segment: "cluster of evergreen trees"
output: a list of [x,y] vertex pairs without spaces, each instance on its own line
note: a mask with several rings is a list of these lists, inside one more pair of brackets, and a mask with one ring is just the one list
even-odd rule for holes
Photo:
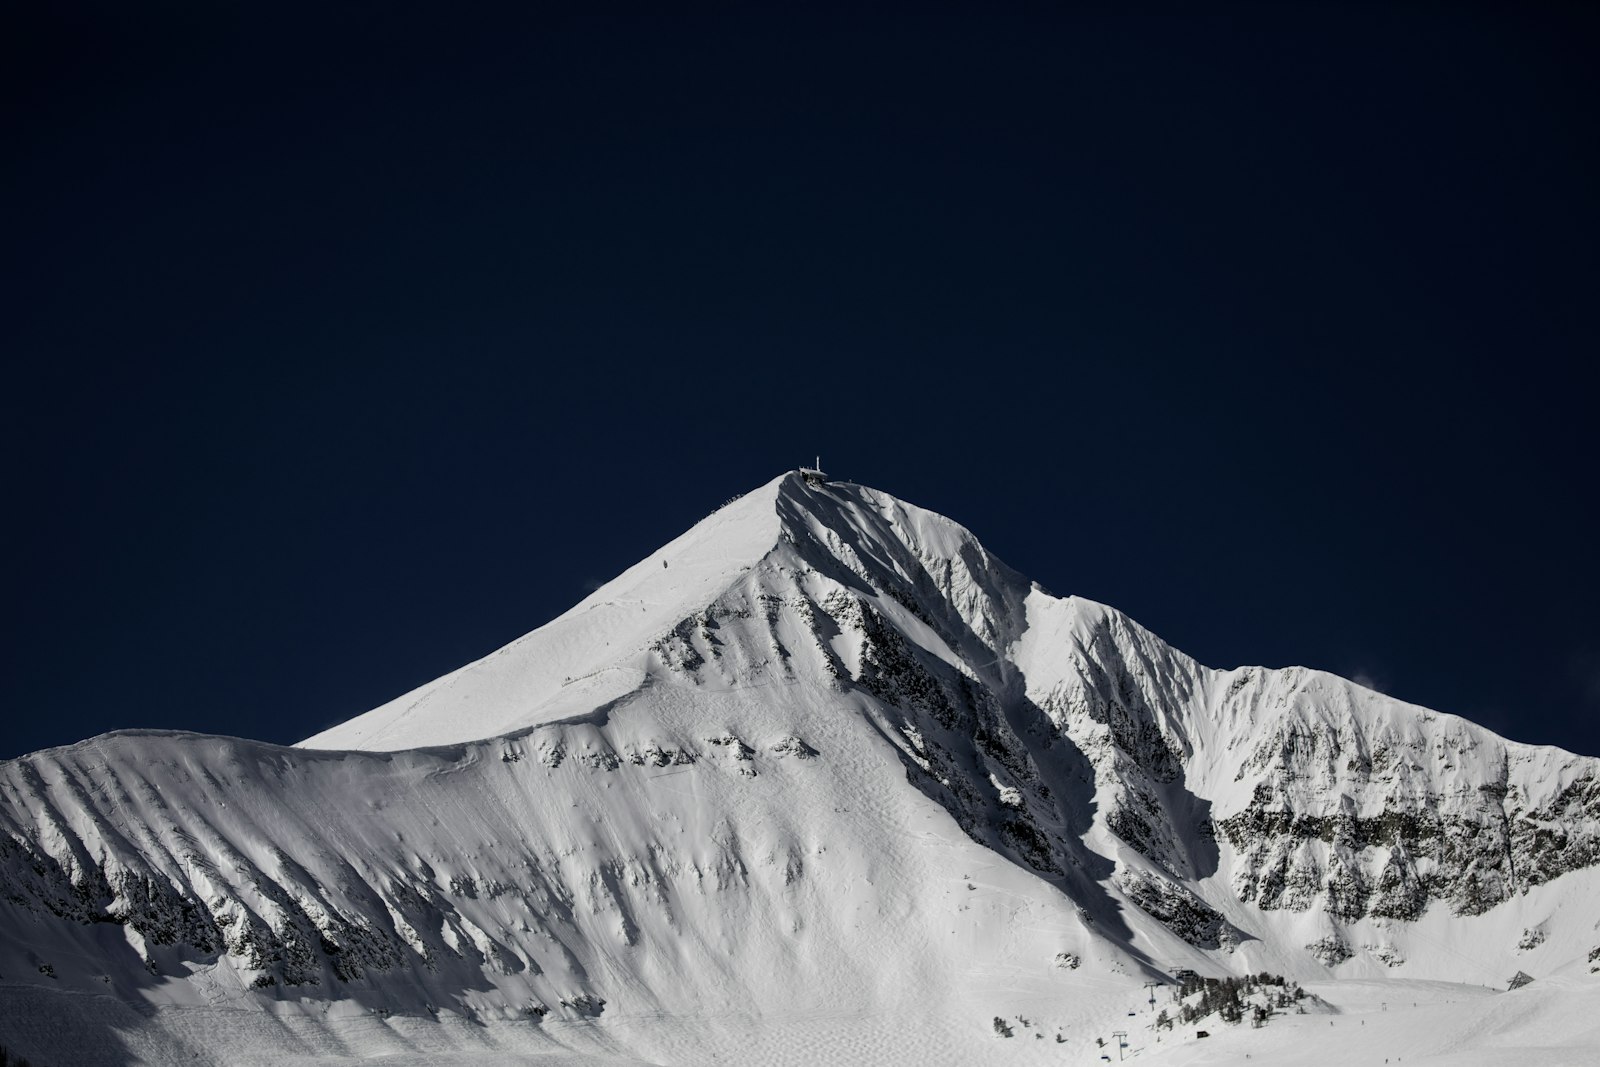
[[4,1046],[0,1046],[0,1067],[31,1067],[30,1061],[9,1052]]
[[[1286,1009],[1303,999],[1304,991],[1296,984],[1279,975],[1263,972],[1257,975],[1222,978],[1186,978],[1180,985],[1176,994],[1180,1004],[1176,1020],[1163,1008],[1156,1020],[1157,1028],[1173,1029],[1175,1022],[1186,1025],[1214,1014],[1226,1023],[1239,1023],[1249,1011],[1253,1027],[1263,1025],[1274,1010]],[[1259,991],[1267,993],[1263,1003],[1247,1003],[1247,999]],[[1192,1003],[1187,999],[1199,993],[1199,1000]]]

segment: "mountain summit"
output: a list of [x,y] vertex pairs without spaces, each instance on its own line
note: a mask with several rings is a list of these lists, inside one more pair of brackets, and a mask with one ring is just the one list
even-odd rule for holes
[[[301,742],[302,747],[395,750],[502,735],[585,711],[639,688],[685,676],[683,653],[711,651],[709,630],[697,640],[687,622],[704,617],[754,619],[765,632],[758,645],[792,651],[773,628],[782,627],[790,644],[812,646],[814,633],[797,642],[789,612],[855,591],[905,600],[911,595],[941,606],[951,594],[997,623],[1016,605],[977,605],[973,596],[997,592],[997,579],[1019,600],[1027,588],[1013,573],[991,560],[968,531],[947,519],[860,485],[825,481],[814,472],[789,472],[724,506],[596,591],[563,615],[503,648],[374,710]],[[761,656],[725,666],[728,685],[768,680],[770,664]],[[959,590],[926,588],[931,569],[962,585]],[[793,664],[781,676],[798,679]],[[983,585],[969,584],[981,573]]]
[[[995,1061],[994,1041],[1020,1026],[1057,1041],[1005,1045],[1021,1063],[1082,1055],[1121,1022],[1130,997],[1179,973],[1497,983],[1512,973],[1576,982],[1600,954],[1600,760],[1506,741],[1477,726],[1309,669],[1207,669],[1108,606],[1049,594],[991,556],[961,525],[873,489],[795,471],[733,501],[551,622],[484,658],[291,748],[169,731],[122,732],[0,763],[0,1038],[54,1060],[68,1052],[25,1017],[84,1035],[100,1060],[276,1062],[286,1040],[310,1057],[511,1051],[652,1062]],[[227,1028],[196,1026],[184,1012],[225,1013]]]
[[[1241,900],[1304,911],[1317,898],[1335,918],[1414,917],[1434,898],[1475,914],[1559,872],[1600,862],[1597,838],[1580,824],[1598,814],[1594,761],[1503,740],[1461,719],[1433,714],[1320,671],[1206,670],[1111,608],[1080,599],[1052,597],[988,554],[965,527],[884,493],[808,471],[787,473],[722,508],[551,622],[486,657],[302,743],[302,747],[397,750],[507,736],[555,722],[603,721],[633,703],[728,699],[733,693],[834,705],[869,697],[871,718],[958,818],[975,826],[999,821],[1022,858],[1048,872],[1083,844],[1059,833],[1085,814],[1058,801],[1073,781],[1093,775],[1096,808],[1129,884],[1201,907],[1168,884],[1218,867],[1218,833],[1249,855],[1231,882]],[[1349,951],[1336,928],[1320,931],[1329,958]],[[1202,920],[1215,939],[1227,933],[1220,912]]]

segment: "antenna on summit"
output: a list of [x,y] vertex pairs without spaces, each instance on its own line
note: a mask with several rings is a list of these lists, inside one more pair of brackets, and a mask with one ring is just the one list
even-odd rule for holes
[[820,456],[816,456],[815,466],[811,468],[802,467],[799,472],[808,484],[814,486],[821,486],[826,480],[826,475],[821,468]]

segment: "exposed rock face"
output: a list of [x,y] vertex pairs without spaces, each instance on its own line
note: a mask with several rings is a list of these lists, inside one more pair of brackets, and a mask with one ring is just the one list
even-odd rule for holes
[[1322,911],[1341,924],[1372,918],[1411,920],[1439,901],[1455,915],[1478,915],[1520,892],[1571,871],[1595,865],[1600,822],[1595,760],[1505,741],[1467,722],[1394,701],[1329,675],[1298,669],[1213,672],[1190,662],[1114,612],[1094,605],[1076,643],[1078,664],[1041,702],[1094,763],[1107,827],[1128,845],[1180,878],[1205,872],[1194,856],[1195,843],[1218,839],[1233,852],[1231,886],[1237,899],[1265,910]]
[[1116,877],[1116,883],[1135,904],[1191,945],[1203,948],[1220,948],[1224,943],[1235,944],[1238,940],[1222,916],[1184,887],[1168,879],[1135,869],[1122,869]]
[[[1600,811],[1592,762],[1510,745],[1458,720],[1442,727],[1438,738],[1396,736],[1383,727],[1281,725],[1261,740],[1239,773],[1257,775],[1248,805],[1217,823],[1220,832],[1246,860],[1235,877],[1238,896],[1264,908],[1306,909],[1320,896],[1330,915],[1347,923],[1367,915],[1399,919],[1417,918],[1430,901],[1441,901],[1457,915],[1478,915],[1523,889],[1595,863]],[[1552,789],[1540,777],[1551,772],[1567,783]],[[1320,796],[1307,805],[1305,781],[1313,782]]]

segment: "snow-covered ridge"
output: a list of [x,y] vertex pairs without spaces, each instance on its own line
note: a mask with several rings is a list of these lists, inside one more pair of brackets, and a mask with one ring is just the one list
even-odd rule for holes
[[657,635],[720,594],[725,587],[769,553],[780,537],[776,501],[789,475],[733,501],[601,587],[564,614],[493,653],[303,742],[304,747],[396,750],[474,740],[509,733],[570,712],[596,706],[636,687],[642,680],[644,646]]
[[[0,977],[166,1004],[194,998],[235,1009],[350,1001],[384,1013],[536,1026],[531,1042],[575,1048],[623,1018],[878,1010],[891,1001],[936,1006],[997,970],[1056,1004],[1061,981],[1123,982],[1188,966],[1207,971],[1446,978],[1587,969],[1600,940],[1600,760],[1505,741],[1486,730],[1312,670],[1207,669],[1107,605],[1049,595],[991,556],[963,526],[873,489],[794,473],[730,503],[548,624],[487,657],[291,748],[199,735],[133,730],[0,763]],[[1026,912],[1033,932],[1021,940],[993,933]]]

